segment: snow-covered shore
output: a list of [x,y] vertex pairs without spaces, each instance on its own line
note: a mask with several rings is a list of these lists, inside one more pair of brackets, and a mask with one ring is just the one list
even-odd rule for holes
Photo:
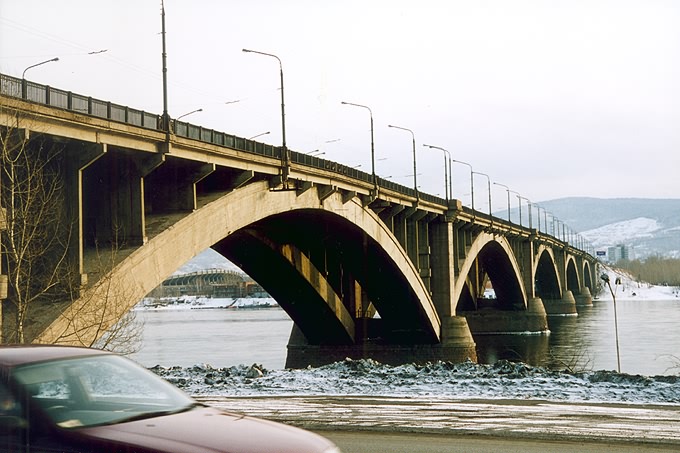
[[[492,365],[439,362],[422,365],[409,364],[398,366],[390,366],[370,360],[347,360],[320,367],[297,370],[284,369],[268,370],[260,365],[241,365],[222,368],[202,364],[186,367],[152,367],[153,371],[193,395],[233,397],[334,395],[379,396],[421,398],[433,396],[466,399],[502,399],[543,400],[584,403],[680,404],[680,353],[676,359],[677,365],[669,371],[674,375],[654,376],[632,375],[610,371],[593,371],[574,373],[531,366],[521,363],[500,361]],[[137,310],[179,310],[278,307],[274,299],[212,299],[196,297],[185,297],[181,299],[146,300],[139,304]],[[604,272],[608,274],[617,300],[634,300],[639,302],[678,299],[678,288],[637,283],[626,274],[605,267]],[[595,303],[607,303],[613,299],[607,287],[599,294]]]
[[[636,282],[632,276],[624,271],[614,268],[605,266],[601,272],[609,276],[611,288],[617,301],[622,300],[659,300],[680,299],[680,288],[673,286],[652,285],[644,282]],[[608,287],[605,285],[602,291],[596,296],[596,300],[613,300],[612,294]]]
[[605,371],[574,373],[549,370],[520,363],[501,361],[491,365],[439,362],[422,365],[409,364],[397,366],[384,365],[369,359],[347,360],[316,368],[276,370],[267,370],[258,365],[215,368],[208,365],[198,365],[191,367],[153,367],[152,371],[191,394],[210,396],[272,396],[332,395],[460,398],[546,400],[572,402],[650,404],[680,404],[680,376],[656,376],[652,377]]
[[280,307],[273,298],[211,298],[200,296],[180,296],[178,297],[150,298],[143,299],[135,308],[135,310],[179,310],[202,309],[246,309],[273,308]]

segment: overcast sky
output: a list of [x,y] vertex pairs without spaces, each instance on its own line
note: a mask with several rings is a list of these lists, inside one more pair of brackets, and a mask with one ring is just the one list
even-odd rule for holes
[[[281,142],[279,67],[275,58],[241,52],[247,48],[277,55],[283,61],[287,145],[300,153],[320,149],[324,157],[370,172],[370,126],[368,110],[340,104],[344,101],[370,106],[375,120],[376,173],[410,187],[413,183],[412,135],[387,124],[413,129],[416,138],[418,179],[421,191],[444,196],[443,152],[423,147],[425,143],[445,148],[456,158],[535,202],[570,196],[680,198],[680,2],[671,0],[569,0],[315,1],[289,0],[165,0],[170,115],[176,117],[200,108],[204,110],[184,118],[194,123],[244,137],[270,132],[259,139],[278,146]],[[0,72],[18,77],[30,65],[58,55],[60,60],[27,70],[26,79],[153,112],[162,113],[161,18],[160,0],[0,0]],[[470,204],[470,168],[453,163],[454,197]],[[487,178],[475,175],[476,208],[487,209]],[[507,206],[506,189],[493,185],[494,210]]]

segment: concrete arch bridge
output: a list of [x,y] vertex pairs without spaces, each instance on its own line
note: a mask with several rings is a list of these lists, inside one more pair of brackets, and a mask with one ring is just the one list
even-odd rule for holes
[[[476,360],[474,336],[491,333],[546,331],[551,316],[576,314],[576,303],[589,304],[596,284],[597,262],[575,238],[555,236],[465,208],[459,200],[443,200],[333,162],[183,123],[173,123],[173,132],[163,131],[157,115],[2,76],[0,123],[3,133],[26,143],[28,152],[46,146],[60,148],[60,174],[65,190],[64,211],[75,230],[70,235],[68,264],[78,270],[84,290],[75,300],[43,305],[34,315],[30,337],[34,342],[89,343],[102,334],[101,323],[95,328],[90,320],[93,316],[110,326],[185,262],[210,246],[238,265],[276,299],[295,323],[289,342],[287,367],[317,365],[348,357],[370,357],[389,363],[434,360]],[[112,266],[103,271],[95,266],[103,244],[114,246]],[[484,292],[491,285],[497,297],[485,300]]]

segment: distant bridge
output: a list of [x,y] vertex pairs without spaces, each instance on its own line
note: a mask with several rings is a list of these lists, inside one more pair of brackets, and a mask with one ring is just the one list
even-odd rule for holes
[[[36,342],[82,343],[102,334],[79,317],[86,305],[97,307],[99,318],[112,325],[150,291],[191,258],[210,246],[240,267],[272,295],[295,323],[288,347],[287,367],[315,365],[349,357],[370,357],[386,362],[476,359],[474,336],[485,333],[546,331],[550,315],[576,314],[576,304],[589,304],[596,284],[597,262],[578,236],[561,233],[557,236],[463,207],[461,202],[429,195],[338,163],[174,120],[171,133],[161,129],[161,116],[2,75],[0,79],[0,127],[26,140],[30,149],[46,144],[63,149],[63,183],[68,194],[64,209],[75,228],[68,261],[88,284],[81,298],[72,303],[45,305],[35,314],[30,337]],[[94,264],[100,244],[114,244],[116,266],[106,272],[97,271]],[[118,298],[102,290],[101,286],[123,288]],[[482,298],[489,281],[497,299]],[[97,285],[103,278],[115,285]]]

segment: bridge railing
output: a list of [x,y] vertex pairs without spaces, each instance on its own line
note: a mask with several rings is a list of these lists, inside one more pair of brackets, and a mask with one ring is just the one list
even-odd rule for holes
[[[63,90],[6,75],[0,73],[0,93],[7,96],[19,98],[28,101],[113,121],[161,131],[162,123],[160,115]],[[185,122],[175,120],[171,120],[171,131],[178,136],[266,156],[281,159],[281,148]],[[291,162],[325,170],[367,183],[373,184],[372,174],[339,163],[291,150]],[[414,189],[377,177],[377,182],[380,187],[411,197],[417,196]],[[421,192],[419,195],[422,200],[446,206],[446,201],[442,198]]]
[[[0,73],[0,94],[39,104],[122,123],[154,130],[163,131],[161,115],[140,110],[40,84],[6,75]],[[281,155],[281,148],[185,122],[175,120],[171,120],[171,131],[177,136],[209,143],[237,150],[280,159]],[[339,163],[303,153],[290,151],[291,162],[329,171],[364,183],[373,184],[372,174]],[[381,188],[413,198],[417,195],[421,200],[447,208],[446,200],[437,196],[421,192],[417,194],[414,189],[377,176],[376,183]],[[484,217],[483,213],[475,211],[476,215]],[[500,220],[493,216],[494,222]]]

